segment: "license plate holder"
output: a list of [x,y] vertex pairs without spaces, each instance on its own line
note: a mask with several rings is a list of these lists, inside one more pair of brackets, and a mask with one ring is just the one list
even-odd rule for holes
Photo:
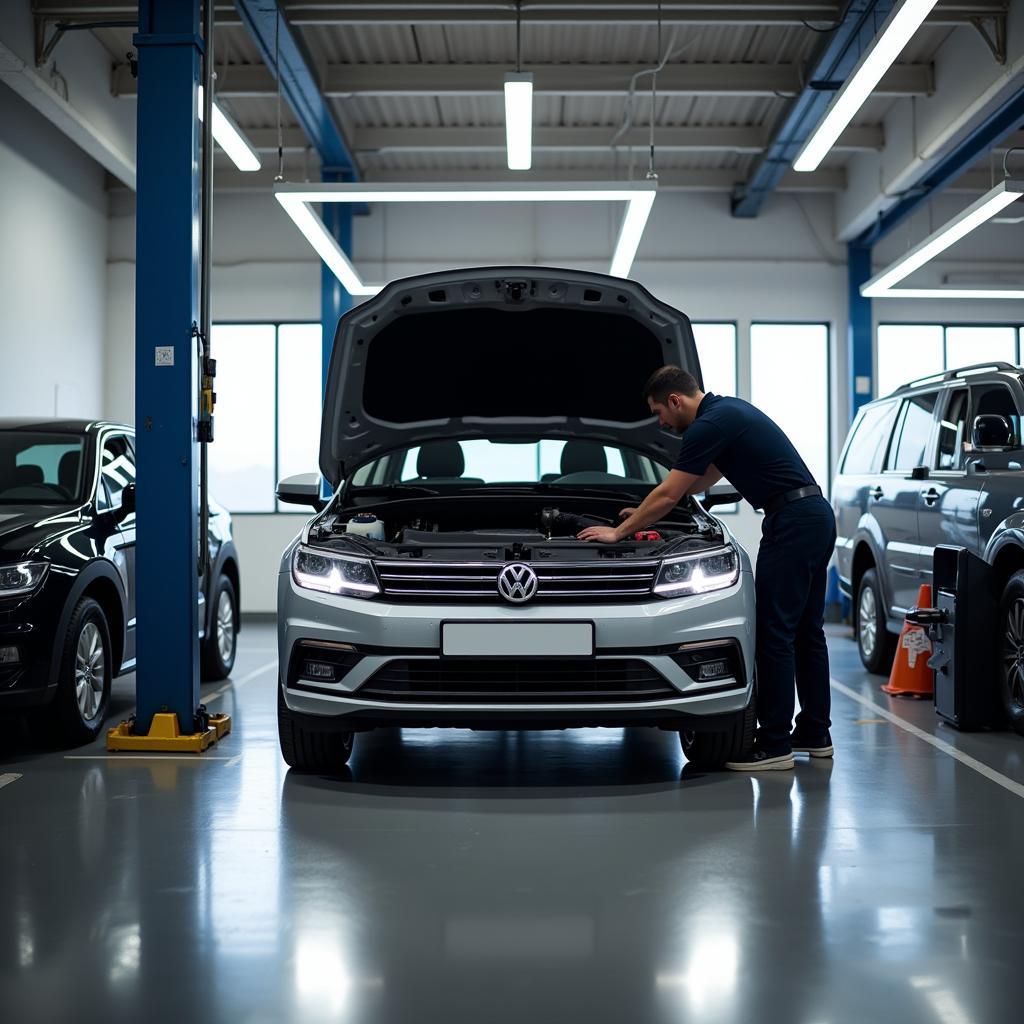
[[441,657],[502,658],[540,658],[547,659],[593,657],[595,653],[595,622],[588,620],[533,620],[526,622],[510,622],[506,620],[445,620],[440,623]]

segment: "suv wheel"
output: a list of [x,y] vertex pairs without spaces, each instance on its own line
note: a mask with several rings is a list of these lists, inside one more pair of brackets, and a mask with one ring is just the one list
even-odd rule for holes
[[1000,605],[1001,640],[999,650],[999,665],[997,671],[999,696],[1009,726],[1016,732],[1024,736],[1024,571],[1019,571],[1012,576],[1005,586]]
[[201,647],[201,674],[203,679],[209,681],[225,679],[230,674],[235,661],[237,646],[238,616],[237,601],[233,584],[230,579],[222,575],[217,580],[211,592],[213,608],[210,620],[210,627]]
[[279,680],[277,688],[279,698],[277,707],[279,739],[282,756],[288,765],[297,771],[320,774],[339,774],[351,755],[353,748],[353,733],[310,729],[303,726],[302,717],[289,710],[284,699],[282,686]]
[[69,745],[80,745],[95,739],[104,724],[110,700],[112,676],[112,651],[106,617],[101,606],[92,598],[84,597],[75,608],[64,639],[56,693],[52,703],[35,714],[32,719],[41,738]]
[[685,730],[680,732],[680,740],[686,760],[696,768],[711,770],[722,768],[727,761],[738,759],[747,753],[753,744],[756,723],[755,702],[751,702],[743,711],[735,713],[725,731],[707,732]]
[[864,573],[859,582],[854,609],[854,623],[859,655],[864,666],[872,673],[886,675],[890,674],[897,638],[888,632],[884,607],[876,570],[872,568]]

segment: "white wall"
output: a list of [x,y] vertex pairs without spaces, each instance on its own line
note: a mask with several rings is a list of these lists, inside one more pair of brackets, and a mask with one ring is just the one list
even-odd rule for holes
[[[834,211],[830,196],[773,196],[757,220],[736,220],[730,216],[727,195],[667,192],[659,196],[632,275],[658,296],[698,320],[730,320],[738,324],[740,395],[749,395],[749,325],[756,320],[818,321],[830,324],[832,343],[832,459],[844,440],[847,420],[846,371],[847,332],[845,247],[833,241]],[[454,204],[435,207],[378,207],[355,223],[355,256],[364,280],[379,281],[436,269],[516,262],[561,265],[607,271],[621,212],[608,206],[567,206],[474,209]],[[215,208],[214,320],[314,320],[319,318],[320,271],[301,236],[268,195],[253,192],[217,193]],[[132,416],[134,225],[132,196],[121,191],[113,196],[108,277],[110,413]],[[301,526],[301,516],[236,516],[236,530],[243,566],[243,599],[245,611],[273,611],[275,576],[279,553]],[[954,303],[955,312],[943,311],[951,319],[997,320],[1022,314],[975,303]],[[753,553],[759,541],[760,517],[747,508],[729,520],[742,543]],[[885,312],[876,302],[876,317],[895,319],[939,315],[933,303]],[[969,261],[945,265],[941,270],[976,268],[989,250],[980,244],[965,251]],[[880,257],[899,251],[899,240],[889,240]],[[315,466],[318,438],[310,438],[310,466]],[[793,395],[799,396],[799,371],[794,372]],[[1010,228],[1002,228],[1004,240],[1011,250]],[[924,230],[916,221],[908,230]]]
[[100,417],[103,409],[103,381],[107,236],[107,203],[103,170],[10,89],[0,84],[0,218],[4,254],[0,264],[0,380],[3,386],[2,415]]

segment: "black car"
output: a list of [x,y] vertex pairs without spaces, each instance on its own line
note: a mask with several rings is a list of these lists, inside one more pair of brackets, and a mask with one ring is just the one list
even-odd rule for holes
[[[135,554],[135,461],[133,429],[123,424],[72,420],[0,421],[0,712],[28,712],[39,729],[67,743],[87,742],[98,734],[106,717],[113,677],[136,668]],[[211,502],[209,534],[211,570],[200,593],[201,665],[205,679],[226,678],[234,664],[239,616],[239,568],[228,513]]]

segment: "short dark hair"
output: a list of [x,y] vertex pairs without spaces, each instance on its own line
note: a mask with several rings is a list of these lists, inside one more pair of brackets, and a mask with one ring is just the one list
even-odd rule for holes
[[644,400],[651,399],[660,404],[666,404],[669,395],[673,393],[680,393],[688,397],[692,397],[699,391],[699,385],[694,376],[678,367],[673,365],[666,365],[654,372],[648,380],[644,388],[643,396]]

